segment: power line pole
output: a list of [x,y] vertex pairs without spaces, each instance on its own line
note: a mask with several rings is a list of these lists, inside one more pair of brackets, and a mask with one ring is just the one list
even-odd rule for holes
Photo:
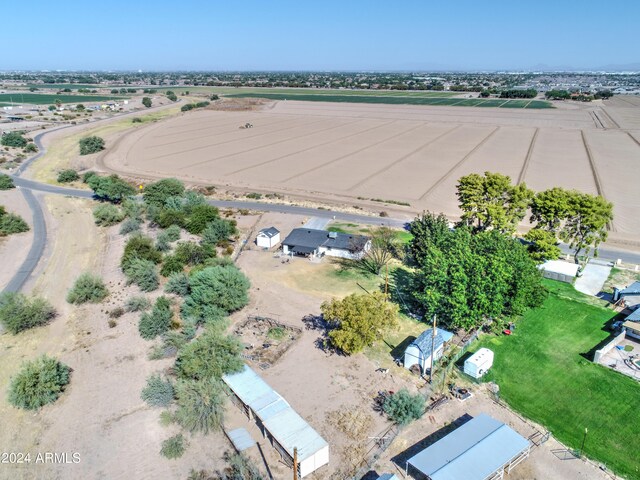
[[434,313],[433,320],[432,336],[431,349],[431,362],[429,379],[429,383],[432,384],[433,376],[434,357],[435,353],[434,351],[436,334],[436,316]]
[[298,468],[297,451],[297,447],[294,447],[293,456],[293,480],[298,480]]

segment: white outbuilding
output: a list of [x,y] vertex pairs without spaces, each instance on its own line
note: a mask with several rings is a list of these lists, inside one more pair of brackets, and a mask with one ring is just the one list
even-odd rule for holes
[[579,267],[577,264],[559,260],[549,260],[537,267],[542,271],[543,277],[571,284],[575,279],[578,273]]
[[481,348],[464,362],[464,373],[474,378],[478,379],[485,375],[488,370],[493,366],[494,352],[486,348]]
[[273,227],[269,227],[259,231],[256,237],[256,244],[258,247],[270,249],[280,243],[280,231]]
[[441,358],[444,351],[445,344],[452,339],[453,333],[447,331],[436,327],[436,332],[434,338],[434,330],[430,328],[426,330],[407,347],[404,353],[403,364],[405,368],[410,369],[416,365],[420,368],[420,373],[425,373],[431,366],[432,346],[434,351],[433,356],[434,362]]

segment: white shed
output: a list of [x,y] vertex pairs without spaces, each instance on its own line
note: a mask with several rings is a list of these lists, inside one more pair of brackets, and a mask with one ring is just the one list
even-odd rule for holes
[[559,260],[549,260],[537,267],[542,271],[543,277],[571,284],[577,276],[579,267],[577,264]]
[[280,231],[273,227],[269,227],[259,231],[256,237],[256,244],[258,247],[270,249],[276,245],[280,242]]
[[474,378],[480,378],[486,374],[493,364],[494,352],[486,348],[481,348],[464,362],[464,373]]
[[419,366],[422,373],[425,373],[431,366],[432,345],[434,352],[434,361],[438,360],[443,354],[445,343],[449,341],[454,335],[450,332],[436,328],[435,340],[433,337],[433,328],[428,328],[405,349],[403,363],[405,368],[410,369],[415,365]]

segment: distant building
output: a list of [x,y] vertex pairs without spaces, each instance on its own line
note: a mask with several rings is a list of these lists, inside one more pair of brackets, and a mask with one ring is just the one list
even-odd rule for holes
[[371,248],[371,241],[369,237],[321,230],[302,228],[296,228],[288,235],[282,243],[283,247],[283,253],[294,255],[320,257],[324,255],[352,259],[356,259],[361,258]]
[[405,368],[410,369],[416,365],[420,368],[421,373],[425,373],[431,367],[432,345],[434,353],[434,362],[442,357],[445,344],[451,340],[453,333],[437,328],[435,339],[433,337],[433,329],[429,328],[417,337],[405,350],[403,364]]
[[265,248],[269,249],[277,245],[280,241],[280,231],[273,227],[269,227],[259,231],[256,237],[256,244],[258,247]]

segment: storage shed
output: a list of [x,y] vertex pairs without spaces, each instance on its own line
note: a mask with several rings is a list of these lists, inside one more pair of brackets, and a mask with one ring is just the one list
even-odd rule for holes
[[579,267],[577,264],[559,260],[549,260],[537,267],[542,271],[543,277],[571,284],[577,276]]
[[431,350],[433,344],[434,350],[434,361],[438,360],[443,354],[445,344],[453,337],[452,333],[436,327],[436,336],[433,340],[433,328],[428,328],[405,349],[403,363],[405,368],[410,369],[415,365],[420,366],[421,373],[425,373],[431,366]]
[[464,373],[474,378],[478,379],[485,375],[488,370],[493,366],[494,352],[486,348],[481,348],[464,362]]
[[300,478],[307,476],[319,468],[329,463],[329,444],[301,417],[295,412],[291,406],[258,375],[246,364],[241,372],[223,376],[223,380],[232,392],[232,401],[247,414],[250,419],[256,418],[256,422],[261,429],[263,434],[271,443],[288,465],[293,466],[294,447],[297,449],[298,469]]
[[269,227],[259,231],[256,237],[256,245],[259,247],[269,249],[277,245],[280,241],[280,231],[273,227]]
[[529,456],[530,450],[529,441],[501,422],[485,414],[480,414],[446,436],[409,459],[406,465],[406,470],[413,478],[423,480],[477,480],[500,479],[518,464]]

